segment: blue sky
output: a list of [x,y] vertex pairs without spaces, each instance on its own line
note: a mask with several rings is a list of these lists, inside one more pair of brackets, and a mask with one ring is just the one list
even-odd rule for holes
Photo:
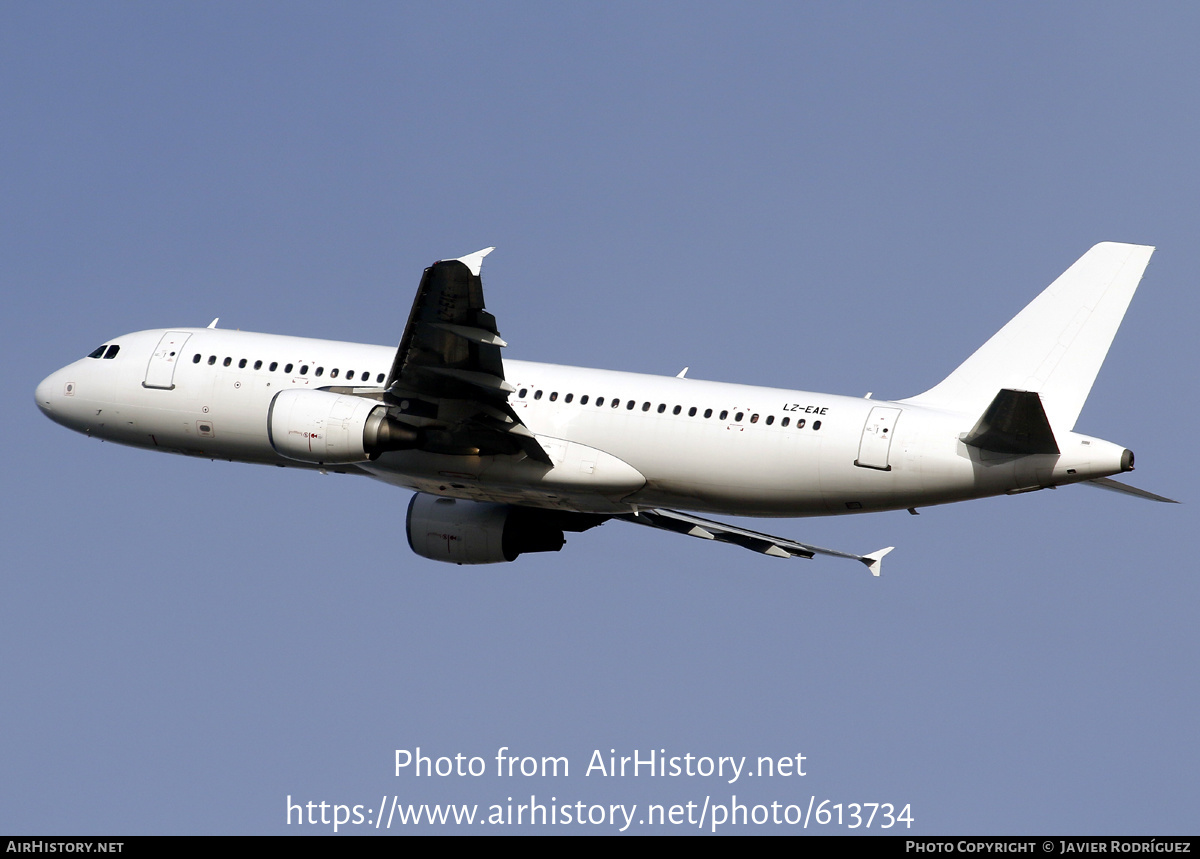
[[[286,833],[285,798],[374,806],[384,794],[409,802],[504,803],[507,796],[629,803],[818,801],[911,803],[915,833],[1145,833],[1192,831],[1197,798],[1194,467],[1183,443],[1197,415],[1194,262],[1198,231],[1197,12],[1187,4],[355,4],[123,4],[8,4],[0,15],[0,270],[5,388],[19,444],[7,472],[0,530],[9,561],[0,588],[0,830],[45,833]],[[1137,452],[1136,484],[1186,503],[1169,507],[1078,487],[905,514],[748,523],[804,541],[861,552],[895,544],[881,580],[835,559],[787,562],[616,523],[570,539],[565,551],[498,567],[452,568],[412,556],[402,534],[407,494],[366,480],[162,456],[84,439],[42,418],[31,399],[39,379],[125,331],[222,321],[224,327],[389,344],[398,341],[423,266],[493,244],[483,281],[510,357],[738,382],[881,397],[907,397],[937,382],[1091,245],[1106,239],[1159,247],[1077,426]],[[808,776],[727,785],[717,780],[584,777],[592,750],[807,757]],[[420,747],[428,753],[567,755],[568,779],[396,779],[393,750]]]

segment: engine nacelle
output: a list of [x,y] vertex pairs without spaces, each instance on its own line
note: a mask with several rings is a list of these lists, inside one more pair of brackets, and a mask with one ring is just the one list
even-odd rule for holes
[[565,542],[563,529],[552,521],[554,513],[504,504],[468,501],[417,493],[408,506],[406,526],[409,545],[416,554],[429,559],[460,564],[480,564],[513,561],[522,553],[560,550]]
[[328,464],[363,462],[384,451],[408,449],[417,446],[418,431],[400,423],[388,415],[386,406],[374,399],[323,391],[288,389],[274,396],[268,415],[268,432],[271,445],[280,454],[289,458],[311,463]]

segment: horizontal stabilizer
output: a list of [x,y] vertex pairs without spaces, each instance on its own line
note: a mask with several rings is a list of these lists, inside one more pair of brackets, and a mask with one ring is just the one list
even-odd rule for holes
[[1107,478],[1097,478],[1081,482],[1084,485],[1090,485],[1095,487],[1154,501],[1168,503],[1178,503],[1180,502]]
[[1059,448],[1039,396],[1036,392],[1001,389],[969,434],[962,439],[964,443],[983,450],[1011,454],[1060,454]]

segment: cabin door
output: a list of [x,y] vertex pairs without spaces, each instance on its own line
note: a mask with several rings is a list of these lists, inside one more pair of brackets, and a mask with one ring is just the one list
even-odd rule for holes
[[174,389],[173,377],[178,361],[182,354],[182,348],[191,333],[170,331],[164,334],[150,359],[143,384],[145,388]]
[[855,461],[856,466],[885,470],[891,470],[888,460],[895,424],[902,409],[886,407],[873,407],[865,424],[860,442],[858,457]]

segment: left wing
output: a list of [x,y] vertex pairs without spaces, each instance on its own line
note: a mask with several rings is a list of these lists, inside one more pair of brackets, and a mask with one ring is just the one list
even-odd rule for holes
[[791,540],[745,529],[671,510],[655,508],[615,517],[626,521],[696,537],[737,545],[760,553],[782,558],[799,557],[810,559],[816,554],[820,554],[856,560],[866,565],[874,576],[880,576],[882,558],[895,547],[889,547],[867,555],[858,555],[801,543]]
[[1094,478],[1090,480],[1082,481],[1082,485],[1088,485],[1133,496],[1164,503],[1179,503],[1178,501],[1107,478]]
[[394,417],[417,430],[422,450],[452,454],[524,454],[549,465],[551,460],[508,403],[508,394],[515,389],[505,381],[500,349],[506,345],[498,333],[494,316],[485,310],[480,273],[483,258],[494,249],[487,248],[458,259],[438,261],[425,270],[385,386],[385,399]]

